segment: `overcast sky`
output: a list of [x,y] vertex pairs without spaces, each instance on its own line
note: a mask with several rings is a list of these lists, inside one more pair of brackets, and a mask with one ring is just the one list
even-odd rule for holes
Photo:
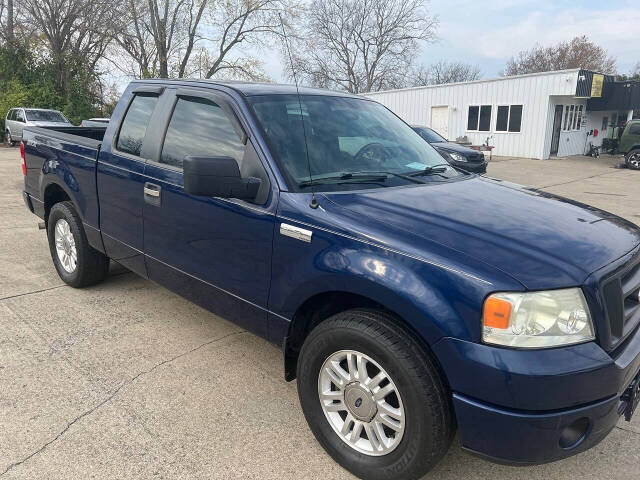
[[[423,45],[418,62],[426,65],[444,59],[479,64],[483,78],[492,78],[498,76],[509,58],[521,50],[531,48],[536,42],[546,46],[581,35],[586,34],[592,41],[608,50],[609,54],[616,57],[618,72],[627,74],[640,59],[640,49],[638,45],[638,29],[640,25],[640,0],[579,1],[559,0],[431,0],[429,11],[439,17],[438,42]],[[273,46],[259,49],[254,48],[244,51],[236,51],[235,55],[249,54],[263,60],[265,73],[275,81],[291,83],[284,75],[279,50]],[[129,80],[116,72],[110,75],[120,90],[124,90]]]
[[[420,61],[427,64],[443,59],[458,60],[479,64],[484,78],[497,77],[509,58],[521,50],[530,48],[537,42],[545,46],[585,34],[595,43],[607,49],[609,53],[617,58],[618,71],[627,74],[640,59],[640,49],[638,45],[638,29],[640,25],[640,0],[579,1],[557,0],[493,0],[489,1],[467,0],[431,0],[429,10],[439,16],[438,42],[423,46]],[[260,53],[267,74],[277,81],[286,81],[282,74],[281,60],[277,50]]]

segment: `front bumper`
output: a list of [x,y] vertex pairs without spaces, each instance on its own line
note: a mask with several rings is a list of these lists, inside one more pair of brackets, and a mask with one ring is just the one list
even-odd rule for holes
[[597,444],[613,429],[626,408],[625,392],[640,370],[640,328],[611,357],[594,342],[567,347],[543,350],[518,350],[499,348],[448,338],[443,339],[434,345],[434,352],[441,362],[453,391],[453,402],[463,448],[498,462],[514,464],[533,464],[550,462],[576,454]]
[[453,402],[460,431],[461,441],[464,449],[494,462],[518,465],[528,465],[552,462],[584,451],[598,444],[614,428],[626,406],[625,402],[617,396],[594,404],[573,409],[544,413],[521,412],[503,409],[478,402],[454,393]]

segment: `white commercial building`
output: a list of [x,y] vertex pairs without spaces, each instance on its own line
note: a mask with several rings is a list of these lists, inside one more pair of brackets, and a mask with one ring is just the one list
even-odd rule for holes
[[[610,134],[610,122],[618,118],[619,112],[588,111],[587,107],[589,98],[600,98],[613,81],[613,77],[579,69],[564,70],[450,84],[418,87],[365,94],[385,105],[411,125],[429,126],[452,142],[464,136],[474,145],[488,144],[494,147],[492,154],[502,156],[513,156],[544,159],[554,156],[565,156],[585,153],[589,141],[599,146],[604,135]],[[597,136],[593,136],[594,130],[598,130]]]

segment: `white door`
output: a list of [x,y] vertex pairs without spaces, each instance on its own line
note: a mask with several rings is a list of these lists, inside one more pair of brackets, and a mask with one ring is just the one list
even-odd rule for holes
[[435,107],[431,107],[431,118],[430,127],[442,136],[448,140],[449,139],[448,122],[449,119],[448,106],[439,106]]

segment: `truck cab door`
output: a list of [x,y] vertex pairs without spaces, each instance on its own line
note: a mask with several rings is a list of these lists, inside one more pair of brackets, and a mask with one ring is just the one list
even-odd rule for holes
[[106,132],[99,156],[97,172],[97,188],[100,205],[100,227],[106,255],[142,276],[147,276],[143,252],[143,191],[145,180],[144,174],[145,160],[149,155],[148,140],[148,131],[155,113],[160,107],[162,90],[154,87],[139,87],[126,91],[111,117],[122,119],[116,124],[110,124]]
[[[247,129],[243,127],[231,97],[222,92],[215,93],[212,89],[167,89],[173,96],[166,111],[164,127],[155,129],[157,150],[145,167],[146,181],[144,199],[144,249],[149,278],[210,310],[262,336],[267,336],[267,307],[277,191],[258,155]],[[254,202],[185,194],[182,164],[186,155],[207,157],[226,156],[235,159],[243,176],[259,177],[262,185]]]

